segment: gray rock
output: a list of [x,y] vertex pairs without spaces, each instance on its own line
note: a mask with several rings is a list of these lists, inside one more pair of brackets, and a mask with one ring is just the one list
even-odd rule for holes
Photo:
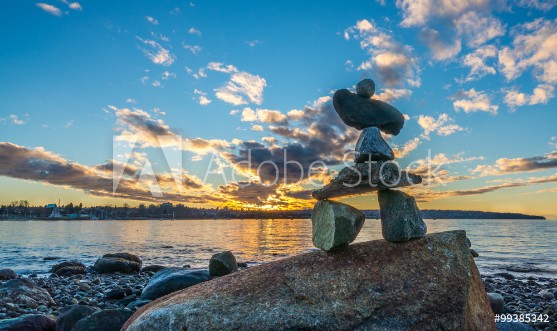
[[427,235],[423,238],[403,243],[393,243],[381,240],[353,244],[334,254],[319,250],[252,267],[232,277],[220,277],[162,298],[138,310],[122,329],[127,331],[178,330],[426,330],[455,330],[496,331],[494,316],[489,306],[480,275],[467,247],[465,231],[453,231]]
[[364,98],[345,89],[342,89],[335,92],[333,99],[333,104],[337,113],[345,124],[360,130],[364,128],[373,126],[377,127],[382,131],[394,135],[398,135],[404,124],[404,115],[394,107],[384,102],[369,98]]
[[211,279],[211,277],[208,270],[195,270],[179,268],[166,268],[154,274],[144,289],[140,297],[145,300],[154,300],[173,292],[178,291]]
[[73,328],[72,331],[119,331],[126,321],[131,317],[132,313],[130,310],[124,309],[110,309],[97,312],[78,321]]
[[378,192],[378,197],[380,208],[382,231],[383,238],[389,241],[398,242],[408,241],[410,239],[423,237],[427,233],[427,228],[422,218],[414,198],[404,192],[392,190],[383,190]]
[[554,294],[546,290],[544,290],[539,293],[539,294],[543,299],[548,300],[553,300],[554,298]]
[[479,255],[476,250],[472,249],[470,249],[470,251],[471,255],[475,258],[480,256]]
[[527,324],[522,323],[518,322],[498,322],[497,325],[497,330],[500,331],[535,331],[535,329]]
[[505,305],[504,299],[501,294],[497,293],[487,293],[488,298],[492,309],[495,314],[503,314]]
[[131,310],[135,310],[153,301],[151,300],[139,299],[129,303],[126,307],[126,308]]
[[238,270],[237,262],[235,257],[232,252],[228,251],[215,254],[210,258],[209,264],[209,274],[213,277],[223,276],[234,272]]
[[0,280],[10,280],[15,279],[18,277],[16,273],[13,270],[9,269],[0,269]]
[[66,261],[68,262],[64,262],[54,265],[50,270],[50,272],[55,274],[59,276],[67,277],[72,275],[81,274],[85,274],[86,266],[83,264],[77,261]]
[[360,163],[368,161],[379,161],[394,160],[394,154],[391,148],[383,138],[379,129],[375,127],[370,127],[363,129],[356,144],[355,153],[355,162]]
[[0,302],[9,302],[26,306],[38,306],[43,304],[48,305],[55,303],[49,293],[44,289],[39,287],[31,280],[24,278],[17,278],[9,281],[0,286]]
[[55,321],[46,316],[40,315],[24,315],[19,317],[3,320],[0,321],[0,330],[3,331],[54,331],[56,326]]
[[131,254],[125,253],[119,253],[115,254],[107,254],[102,257],[95,262],[94,269],[99,273],[113,273],[117,272],[124,273],[136,273],[140,272],[141,268],[142,262],[137,256]]
[[149,266],[143,267],[141,270],[141,272],[157,272],[167,267],[160,265],[151,265]]
[[365,98],[369,98],[373,96],[375,92],[375,82],[371,79],[365,79],[361,81],[356,85],[356,91],[357,95],[358,95]]
[[59,315],[56,321],[56,331],[71,331],[74,326],[78,321],[101,310],[96,307],[89,306],[83,305],[74,305],[65,308],[63,312]]
[[312,212],[312,239],[314,246],[323,250],[328,251],[347,246],[355,240],[365,221],[365,217],[363,213],[357,209],[349,205],[338,202],[323,200],[316,203]]
[[418,175],[401,171],[397,165],[391,162],[368,162],[364,163],[357,163],[349,167],[343,168],[332,181],[322,188],[314,191],[312,195],[316,200],[321,200],[338,197],[362,194],[385,189],[409,186],[421,183],[423,179]]
[[123,299],[132,294],[132,290],[130,288],[126,288],[118,286],[114,288],[105,293],[105,299],[108,300],[118,300]]

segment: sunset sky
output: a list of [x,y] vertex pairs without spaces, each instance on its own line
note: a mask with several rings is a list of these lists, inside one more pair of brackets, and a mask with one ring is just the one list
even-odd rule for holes
[[[73,1],[55,0],[39,3],[27,0],[4,3],[0,12],[2,49],[0,55],[0,204],[25,199],[34,204],[81,202],[90,205],[171,201],[197,207],[312,208],[311,192],[344,167],[342,154],[353,149],[360,132],[343,124],[332,107],[332,95],[336,89],[353,88],[363,77],[376,80],[376,97],[397,107],[407,119],[399,136],[385,136],[403,167],[413,162],[413,170],[424,175],[429,157],[440,178],[428,184],[407,189],[424,209],[463,209],[529,213],[557,219],[557,103],[554,92],[557,81],[557,0],[511,0],[283,1]],[[376,194],[341,199],[361,209],[378,209]],[[331,172],[307,178],[308,167],[315,161],[323,160]],[[303,181],[298,167],[289,164],[285,175],[283,171],[285,149],[288,159],[300,162],[304,170]],[[273,161],[280,168],[276,185],[266,185],[275,178],[275,169],[264,161]],[[123,174],[113,195],[113,169]],[[148,186],[160,185],[163,198],[154,197]],[[247,169],[244,162],[251,154],[252,169]],[[183,183],[181,191],[174,180],[179,176]],[[259,177],[253,170],[263,163]]]

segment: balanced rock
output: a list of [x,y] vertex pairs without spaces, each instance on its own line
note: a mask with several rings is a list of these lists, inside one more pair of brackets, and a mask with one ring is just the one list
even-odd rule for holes
[[417,175],[403,171],[394,163],[390,162],[368,162],[366,163],[356,163],[355,165],[342,169],[332,181],[322,188],[314,191],[311,195],[318,200],[322,200],[337,197],[368,193],[374,191],[413,185],[421,183],[422,179],[419,175]]
[[382,240],[353,244],[335,254],[319,251],[315,251],[252,267],[233,276],[217,278],[160,299],[140,308],[126,323],[122,329],[129,331],[178,330],[433,330],[496,331],[495,321],[479,273],[468,249],[465,231],[452,231],[427,235],[423,238],[403,243],[393,243]]
[[360,163],[368,161],[381,161],[394,160],[394,154],[391,148],[383,138],[379,129],[375,127],[369,127],[363,129],[356,144],[355,155],[355,163]]
[[343,203],[325,200],[316,202],[312,212],[312,239],[314,246],[328,252],[333,249],[347,246],[355,240],[365,221],[365,217],[363,213],[357,209],[349,205]]
[[[423,237],[427,233],[427,228],[421,216],[421,213],[417,206],[415,199],[411,196],[403,192],[394,190],[381,190],[378,194],[380,208],[382,231],[383,239],[394,242],[401,242],[410,240],[410,239]],[[470,253],[468,248],[468,255]]]
[[[72,331],[119,331],[124,324],[130,317],[133,313],[129,310],[125,309],[110,309],[97,312],[78,321],[73,328]],[[163,330],[164,328],[160,329]]]
[[0,321],[0,330],[5,331],[54,331],[56,326],[55,321],[46,316],[42,315],[34,315],[25,315],[15,318],[8,319]]
[[71,306],[65,307],[61,314],[58,317],[56,321],[56,331],[71,331],[74,326],[78,321],[101,310],[96,307],[89,306],[83,305],[73,305]]
[[365,79],[361,81],[356,85],[356,93],[360,96],[365,98],[369,98],[373,96],[375,92],[375,83],[373,80],[369,79]]
[[232,252],[228,251],[223,252],[215,254],[211,257],[209,264],[209,274],[213,277],[223,276],[229,274],[238,270],[237,262],[235,257]]
[[0,269],[0,280],[10,280],[15,279],[18,277],[16,273],[11,269]]
[[336,91],[333,97],[333,104],[337,113],[345,124],[360,130],[364,128],[374,126],[385,132],[394,135],[398,135],[404,124],[404,115],[394,107],[384,102],[374,99],[362,97],[345,89],[341,89]]
[[9,281],[0,286],[0,302],[8,302],[20,305],[21,306],[34,307],[42,305],[49,305],[54,304],[54,302],[48,291],[38,286],[31,280],[24,278],[17,278]]
[[212,279],[207,270],[195,270],[179,268],[165,268],[155,274],[150,280],[143,290],[141,298],[145,300],[154,300],[173,292],[178,291],[197,284]]
[[140,272],[141,268],[142,262],[137,256],[131,254],[125,253],[118,253],[114,254],[106,254],[101,258],[97,260],[93,268],[99,273],[113,273],[117,272],[124,273],[136,273]]

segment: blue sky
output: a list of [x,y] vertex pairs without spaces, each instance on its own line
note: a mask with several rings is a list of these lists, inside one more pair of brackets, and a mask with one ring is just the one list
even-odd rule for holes
[[[313,188],[307,183],[263,187],[265,179],[231,163],[242,160],[243,152],[252,146],[262,156],[276,157],[284,147],[307,162],[325,158],[333,171],[343,168],[338,156],[353,146],[359,132],[339,124],[329,101],[335,89],[352,88],[361,78],[373,78],[377,85],[377,98],[388,101],[408,117],[400,135],[387,138],[402,165],[416,161],[423,168],[430,149],[434,165],[443,163],[443,183],[411,189],[424,208],[475,209],[532,213],[557,216],[557,144],[555,86],[557,78],[557,27],[555,1],[520,0],[512,1],[461,0],[457,1],[401,0],[394,2],[312,2],[294,3],[248,1],[239,3],[170,1],[151,2],[131,1],[52,1],[41,3],[20,0],[5,7],[0,14],[3,45],[0,55],[0,161],[0,201],[27,199],[37,204],[59,199],[104,204],[139,203],[153,198],[133,182],[148,158],[157,173],[171,172],[152,143],[155,132],[181,138],[179,145],[165,147],[183,149],[186,192],[178,195],[170,183],[165,199],[197,206],[234,206],[275,208],[310,207],[313,202],[307,194]],[[98,183],[110,183],[112,176],[103,165],[113,164],[113,138],[126,145],[133,136],[139,143],[129,164],[134,166],[121,194],[113,197],[111,188]],[[245,190],[215,174],[202,183],[214,151],[221,155],[220,165],[228,175],[234,169],[241,179],[255,183]],[[342,200],[362,208],[377,208],[374,195]]]

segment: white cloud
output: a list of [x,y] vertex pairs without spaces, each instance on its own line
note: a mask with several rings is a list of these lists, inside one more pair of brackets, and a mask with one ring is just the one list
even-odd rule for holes
[[163,80],[167,80],[171,78],[176,78],[176,74],[168,71],[164,71],[162,75],[161,74],[161,79]]
[[197,45],[191,45],[183,44],[183,47],[191,52],[195,55],[202,51],[202,47]]
[[156,19],[151,16],[146,16],[146,20],[154,25],[159,25],[159,23]]
[[411,97],[410,96],[412,95],[412,91],[407,89],[392,89],[386,88],[388,89],[381,89],[381,93],[374,96],[374,98],[386,102],[390,102],[398,99]]
[[211,62],[207,64],[207,69],[214,71],[231,74],[229,73],[237,73],[238,69],[233,65],[224,65],[223,63],[217,62]]
[[404,27],[410,27],[423,26],[427,22],[435,18],[454,18],[472,9],[483,9],[489,6],[489,0],[468,0],[464,1],[458,0],[396,0],[396,6],[402,10],[404,20],[400,23]]
[[259,105],[263,102],[263,92],[266,85],[266,80],[262,77],[245,72],[237,72],[232,75],[229,81],[223,86],[215,90],[216,92],[216,97],[225,102],[235,105],[241,105],[251,103]]
[[246,41],[246,44],[253,48],[254,47],[257,45],[262,43],[262,41],[258,40],[253,40],[251,41]]
[[[198,103],[203,106],[210,104],[213,101],[206,97],[207,93],[197,89],[194,89],[194,94],[198,95],[197,100]],[[195,96],[193,99],[196,100]]]
[[253,130],[251,131],[262,131],[265,129],[260,125],[253,125],[251,129]]
[[25,124],[25,120],[19,118],[17,115],[11,114],[10,116],[9,114],[9,119],[12,123],[17,125],[21,125]]
[[62,15],[62,11],[58,8],[52,5],[44,3],[36,3],[36,6],[40,8],[46,12],[55,16],[60,16]]
[[73,127],[74,121],[75,120],[69,120],[64,126],[65,128],[69,128]]
[[468,54],[464,57],[463,64],[468,67],[470,67],[470,72],[464,81],[470,81],[479,79],[489,74],[496,74],[496,69],[492,66],[486,65],[486,60],[492,58],[496,58],[497,54],[497,50],[495,46],[491,45],[486,45],[476,49],[474,52]]
[[191,27],[188,31],[189,34],[194,34],[200,36],[202,35],[200,31],[193,27]]
[[127,99],[126,100],[127,103],[136,104],[137,102],[138,101],[132,98],[129,98]]
[[518,6],[522,7],[533,8],[543,11],[548,11],[550,10],[557,5],[557,0],[521,0],[518,2]]
[[418,147],[422,141],[417,137],[408,141],[401,147],[396,146],[393,148],[393,152],[395,156],[396,159],[400,159],[403,158]]
[[507,92],[504,99],[506,104],[512,108],[525,105],[527,104],[531,105],[542,104],[546,104],[554,95],[555,87],[551,85],[547,84],[539,84],[533,91],[531,95],[527,95],[524,93],[519,92],[515,89],[512,89]]
[[175,55],[171,54],[170,51],[161,46],[160,44],[153,40],[145,40],[139,37],[135,37],[140,41],[147,46],[149,46],[150,49],[141,48],[145,55],[155,64],[160,64],[166,66],[171,65],[176,59]]
[[465,129],[460,126],[454,123],[454,119],[452,119],[448,114],[444,113],[439,115],[437,119],[433,117],[425,115],[420,115],[418,118],[418,123],[424,131],[421,137],[429,141],[430,134],[434,132],[441,136],[446,136],[450,135],[459,131],[463,131]]
[[258,109],[254,110],[247,107],[243,109],[241,116],[241,121],[246,122],[253,122],[258,121],[263,123],[286,124],[288,120],[286,115],[277,110],[262,109]]
[[359,65],[358,70],[372,71],[373,75],[379,77],[382,83],[388,86],[402,85],[406,83],[413,85],[419,85],[419,69],[417,63],[418,58],[413,55],[413,48],[409,46],[401,44],[394,39],[391,34],[383,31],[376,27],[372,21],[362,20],[344,31],[344,37],[348,40],[352,38],[360,40],[360,47],[370,55],[370,59],[363,62]]
[[444,40],[441,35],[437,30],[429,28],[421,30],[420,36],[422,40],[424,40],[432,52],[433,58],[439,61],[450,59],[454,57],[459,54],[462,48],[461,42],[460,38],[451,38],[452,43]]
[[453,102],[454,110],[457,111],[462,110],[467,113],[474,112],[482,111],[490,113],[494,115],[498,112],[498,105],[492,105],[489,97],[486,93],[481,91],[477,91],[473,88],[469,90],[460,92],[455,98],[455,101]]
[[152,86],[157,87],[162,87],[162,85],[160,81],[159,80],[155,80],[154,82],[153,80]]
[[73,2],[69,4],[69,8],[73,10],[80,11],[82,10],[82,6],[77,2]]
[[472,49],[479,46],[494,38],[502,36],[505,34],[505,26],[496,18],[490,15],[488,16],[482,16],[474,11],[469,11],[457,19],[455,23],[458,34],[464,36],[468,44]]
[[549,20],[540,18],[528,23],[522,24],[514,28],[512,34],[514,37],[512,48],[507,46],[501,49],[499,53],[499,63],[501,70],[508,81],[510,81],[520,76],[526,70],[531,68],[533,71],[537,80],[541,82],[553,84],[557,83],[557,19]]

